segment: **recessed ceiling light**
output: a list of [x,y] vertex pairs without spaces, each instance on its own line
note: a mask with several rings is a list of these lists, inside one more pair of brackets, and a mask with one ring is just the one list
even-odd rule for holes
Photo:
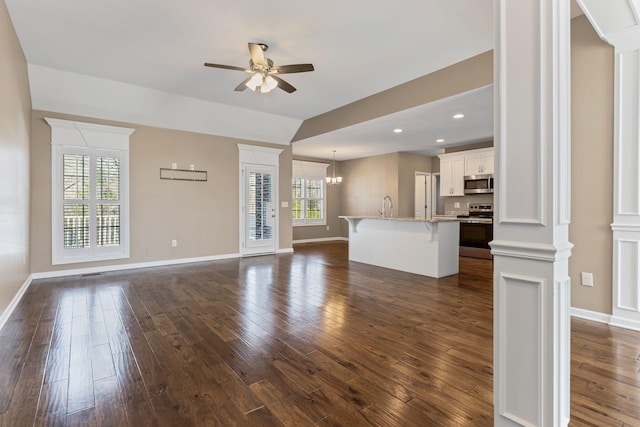
[[442,143],[446,140],[442,139],[437,139],[436,142],[438,143]]
[[392,131],[395,133],[402,133],[403,131],[403,129],[399,128],[397,128]]
[[454,115],[453,116],[454,119],[459,119],[464,117],[464,114],[460,113],[458,113]]

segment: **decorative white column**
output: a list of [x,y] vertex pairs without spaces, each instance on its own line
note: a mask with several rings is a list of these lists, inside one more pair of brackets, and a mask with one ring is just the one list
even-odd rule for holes
[[567,239],[570,219],[570,29],[569,0],[494,0],[496,33],[494,57],[496,171],[494,240],[491,244],[494,261],[494,408],[495,426],[566,426],[569,421],[570,331],[570,284],[568,262],[572,246]]
[[599,0],[577,0],[581,7],[601,38],[615,47],[614,140],[614,191],[613,222],[611,226],[613,233],[612,317],[610,324],[640,330],[640,26],[638,20],[640,16],[640,0],[624,0],[604,3]]
[[638,46],[620,49],[616,45],[615,54],[615,70],[614,179],[614,214],[612,227],[613,235],[613,291],[611,324],[640,330],[640,127],[640,50]]

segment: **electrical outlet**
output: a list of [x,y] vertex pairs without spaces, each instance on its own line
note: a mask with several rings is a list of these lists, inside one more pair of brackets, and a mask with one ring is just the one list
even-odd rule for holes
[[583,272],[581,274],[581,283],[584,287],[585,286],[593,287],[593,273]]
[[173,170],[174,169],[177,169],[177,163],[173,162],[171,166]]
[[454,208],[460,208],[460,204],[459,202],[455,202],[454,204]]
[[330,230],[330,226],[328,224],[326,227],[327,232],[328,231]]
[[171,242],[171,246],[173,247],[177,247],[178,245],[176,238],[175,240],[174,238]]
[[281,206],[282,208],[286,208],[289,207],[289,203],[285,201],[286,202],[281,202]]

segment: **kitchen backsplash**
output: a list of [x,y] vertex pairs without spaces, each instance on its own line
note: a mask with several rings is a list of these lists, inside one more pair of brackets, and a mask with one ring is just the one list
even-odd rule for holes
[[[468,204],[487,203],[493,203],[493,194],[478,194],[476,195],[471,195],[456,197],[443,197],[440,199],[444,201],[444,215],[453,215],[464,214],[468,213]],[[459,207],[456,207],[455,203],[459,203]]]

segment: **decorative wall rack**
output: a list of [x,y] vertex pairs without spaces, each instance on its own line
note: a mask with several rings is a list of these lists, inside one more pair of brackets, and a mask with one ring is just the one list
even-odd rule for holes
[[192,181],[203,182],[208,180],[207,175],[207,171],[184,169],[160,168],[160,179],[173,180],[188,181]]

